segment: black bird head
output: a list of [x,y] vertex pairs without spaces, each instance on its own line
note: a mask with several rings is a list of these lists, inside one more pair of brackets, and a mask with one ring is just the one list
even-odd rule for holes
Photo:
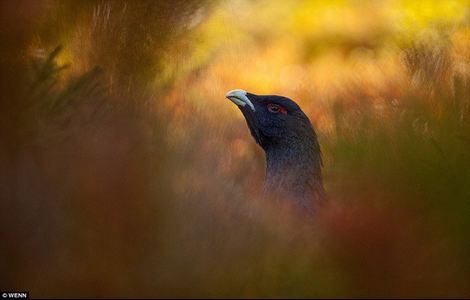
[[321,154],[315,131],[312,126],[309,119],[297,104],[289,98],[275,95],[257,95],[238,89],[227,93],[226,97],[238,106],[245,118],[252,135],[258,144],[262,147],[266,154],[267,167],[265,187],[265,194],[269,194],[270,198],[294,199],[298,207],[305,211],[312,212],[314,207],[324,196],[321,174]]
[[315,135],[309,119],[295,102],[288,98],[282,96],[272,95],[256,95],[239,89],[228,92],[226,97],[236,104],[244,115],[250,130],[257,143],[266,151],[274,147],[285,147],[292,148],[301,144],[307,143],[315,139]]

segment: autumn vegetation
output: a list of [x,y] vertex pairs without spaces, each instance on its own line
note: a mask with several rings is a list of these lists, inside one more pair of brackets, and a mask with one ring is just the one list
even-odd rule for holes
[[[0,2],[0,291],[28,291],[34,297],[470,297],[470,10],[466,1],[167,1],[115,1],[24,0]],[[325,187],[329,201],[312,222],[306,222],[274,210],[260,197],[265,167],[263,153],[253,141],[240,112],[223,97],[227,91],[238,87],[259,94],[281,94],[298,101],[316,128],[323,153]]]

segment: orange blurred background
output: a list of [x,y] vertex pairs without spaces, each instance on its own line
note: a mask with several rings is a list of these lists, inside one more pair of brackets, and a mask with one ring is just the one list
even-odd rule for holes
[[[90,1],[0,1],[0,90],[0,208],[0,291],[29,291],[31,297],[428,297],[468,297],[470,277],[470,124],[469,71],[470,56],[469,1],[462,1],[227,1]],[[264,173],[264,155],[254,142],[238,109],[224,98],[226,92],[237,87],[258,94],[281,94],[298,102],[316,127],[324,159],[324,180],[330,203],[310,225],[275,211],[259,199]]]

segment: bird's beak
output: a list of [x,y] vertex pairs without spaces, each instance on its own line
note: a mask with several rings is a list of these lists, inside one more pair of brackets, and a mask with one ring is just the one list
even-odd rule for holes
[[227,98],[237,105],[240,106],[244,107],[248,105],[254,113],[255,109],[255,108],[253,104],[249,99],[247,96],[247,92],[243,90],[239,89],[229,91],[226,95],[226,99]]

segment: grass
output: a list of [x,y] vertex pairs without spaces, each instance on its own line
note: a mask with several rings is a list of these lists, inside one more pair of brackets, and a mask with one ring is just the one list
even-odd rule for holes
[[[427,26],[422,30],[434,32],[430,37],[393,29],[389,6],[366,6],[373,19],[360,21],[363,13],[347,4],[321,5],[289,3],[292,17],[277,18],[278,22],[266,23],[283,11],[282,7],[262,2],[234,11],[234,3],[204,2],[165,4],[126,1],[74,3],[66,1],[41,5],[30,11],[24,3],[19,11],[4,3],[1,7],[6,21],[15,31],[4,36],[12,42],[2,49],[1,141],[0,154],[1,237],[0,264],[4,266],[0,290],[29,290],[31,297],[191,297],[467,297],[470,293],[470,242],[470,120],[467,23],[456,16],[449,19],[452,6],[445,12],[450,26]],[[240,114],[222,98],[228,89],[246,86],[246,90],[284,94],[298,101],[316,126],[324,157],[324,179],[330,202],[309,225],[271,209],[260,197],[264,164],[263,154],[252,140]],[[313,5],[319,17],[312,20],[304,11]],[[352,26],[339,36],[334,33],[346,26]],[[336,11],[338,18],[328,18],[330,10]],[[255,23],[246,21],[259,14]]]

